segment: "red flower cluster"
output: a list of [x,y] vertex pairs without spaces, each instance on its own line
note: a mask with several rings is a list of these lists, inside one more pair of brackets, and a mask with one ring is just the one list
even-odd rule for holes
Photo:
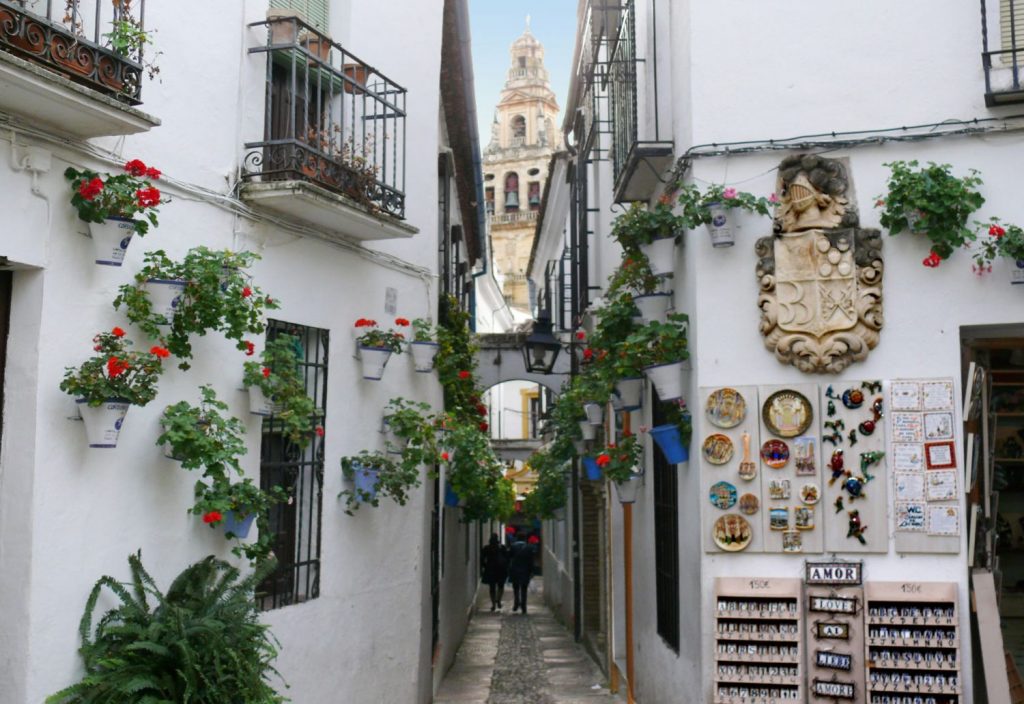
[[941,262],[941,258],[933,250],[922,262],[923,265],[927,267],[934,268],[938,267]]
[[269,378],[271,374],[271,370],[267,367],[263,367],[262,369],[262,373],[265,378]]
[[988,234],[997,238],[1002,238],[1006,233],[1005,229],[998,225],[994,224],[989,228]]
[[469,379],[471,376],[471,372],[470,372],[466,370],[461,370],[458,374],[459,378],[465,380],[465,379]]
[[242,298],[247,298],[252,295],[252,289],[247,286],[245,286],[242,290]]
[[449,453],[445,451],[441,453],[441,459],[446,462],[449,461],[450,457]]
[[223,518],[222,514],[217,511],[209,511],[203,515],[202,519],[204,523],[208,524],[212,524],[220,522]]
[[589,361],[593,358],[594,351],[590,348],[583,349],[583,356],[584,360]]
[[580,330],[576,332],[576,339],[581,341],[585,339],[586,335],[585,331]]
[[320,426],[315,427],[315,432],[318,437],[324,437],[325,433],[324,427]]
[[151,167],[147,167],[140,159],[134,159],[126,162],[124,169],[133,176],[138,177],[146,176],[154,180],[158,180],[162,173],[157,169]]
[[377,326],[377,322],[374,320],[364,318],[360,318],[355,322],[354,327],[360,328],[361,327],[373,327]]
[[489,426],[487,422],[480,422],[478,426],[481,432],[486,432],[489,430]]
[[122,328],[118,327],[114,327],[112,330],[112,334],[116,337],[120,338],[125,336],[126,332]]
[[532,535],[528,538],[527,542],[532,545],[535,545],[540,543],[540,539],[536,535]]
[[505,533],[509,535],[513,535],[517,532],[514,526],[508,525],[505,529]]
[[410,321],[408,319],[402,318],[396,318],[395,320],[395,324],[399,326],[405,327],[410,325]]
[[161,359],[166,358],[170,356],[170,352],[165,348],[158,346],[154,346],[150,349],[150,353]]
[[255,351],[255,347],[254,343],[250,341],[245,341],[246,348],[245,352],[246,356],[253,356]]
[[79,194],[86,200],[91,201],[103,191],[104,184],[100,178],[96,177],[90,180],[83,180],[79,186]]
[[111,356],[107,362],[107,369],[108,377],[112,379],[115,378],[129,369],[129,364],[120,359],[115,356]]
[[486,416],[488,412],[486,405],[482,404],[477,404],[476,409],[479,415]]
[[611,462],[611,457],[606,453],[602,453],[596,458],[596,462],[599,467],[604,467]]
[[159,205],[161,196],[159,189],[152,187],[138,189],[136,192],[137,203],[140,208],[153,207]]

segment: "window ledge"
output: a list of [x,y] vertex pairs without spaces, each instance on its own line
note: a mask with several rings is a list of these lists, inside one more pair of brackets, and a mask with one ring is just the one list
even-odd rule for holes
[[256,207],[321,231],[324,238],[330,240],[336,238],[361,241],[408,238],[418,233],[419,229],[387,214],[373,211],[352,199],[308,182],[295,180],[243,184],[240,190],[240,199]]
[[159,119],[92,89],[87,88],[51,71],[4,51],[0,51],[0,111],[21,117],[32,124],[40,124],[51,130],[80,138],[124,135],[145,132],[161,124]]
[[661,176],[673,164],[673,142],[648,142],[636,141],[632,145],[615,185],[615,202],[619,203],[649,200],[658,188],[662,185]]

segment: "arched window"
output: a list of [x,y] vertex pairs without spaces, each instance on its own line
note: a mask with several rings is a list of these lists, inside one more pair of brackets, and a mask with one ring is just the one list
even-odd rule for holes
[[525,119],[521,114],[513,117],[511,122],[512,132],[512,138],[525,138],[526,134],[526,123]]
[[516,172],[509,172],[505,178],[505,212],[512,212],[518,211],[519,207],[519,187],[518,176]]

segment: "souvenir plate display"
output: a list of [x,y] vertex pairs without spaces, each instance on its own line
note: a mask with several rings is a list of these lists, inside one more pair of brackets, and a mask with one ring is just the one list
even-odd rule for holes
[[739,508],[740,512],[746,515],[753,515],[758,512],[760,504],[759,498],[754,493],[745,493],[739,499]]
[[788,446],[781,440],[773,439],[764,442],[761,448],[760,454],[763,461],[768,467],[775,469],[780,469],[788,463],[790,455]]
[[739,552],[748,546],[752,536],[750,523],[740,514],[725,514],[716,520],[713,527],[713,539],[720,549],[729,552]]
[[809,505],[817,504],[820,496],[820,488],[815,484],[804,484],[800,490],[800,498],[803,503]]
[[935,582],[869,582],[864,585],[865,600],[864,615],[866,632],[865,645],[869,701],[877,701],[884,696],[890,697],[890,701],[913,700],[924,692],[939,697],[938,701],[960,703],[963,692],[960,677],[960,636],[956,584]]
[[784,389],[771,394],[764,403],[762,409],[762,417],[766,426],[771,433],[783,438],[792,438],[803,434],[810,426],[813,420],[813,412],[811,404],[805,396],[799,392],[791,389]]
[[732,459],[734,452],[734,446],[731,439],[723,434],[717,433],[708,436],[703,443],[703,451],[705,459],[712,464],[717,465],[722,465],[727,463]]
[[706,413],[710,422],[717,427],[727,429],[735,427],[743,421],[746,415],[746,401],[740,392],[732,388],[721,388],[709,395],[706,404]]
[[727,482],[721,481],[712,485],[709,495],[712,505],[719,509],[726,510],[735,505],[737,501],[737,491],[735,486]]
[[715,579],[715,677],[713,701],[717,704],[735,704],[757,702],[803,701],[805,688],[802,639],[803,623],[800,580],[733,577]]
[[825,552],[844,553],[888,552],[890,531],[887,525],[888,504],[888,458],[885,427],[888,413],[883,382],[879,380],[837,380],[820,386],[820,410],[818,428],[821,435],[823,478],[820,521],[824,530]]

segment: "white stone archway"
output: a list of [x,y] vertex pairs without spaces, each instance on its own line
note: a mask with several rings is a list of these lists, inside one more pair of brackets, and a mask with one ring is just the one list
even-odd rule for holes
[[477,336],[477,372],[480,383],[485,388],[490,388],[507,381],[519,380],[532,382],[547,387],[555,393],[559,392],[564,381],[568,378],[571,364],[570,353],[563,349],[556,359],[553,373],[546,375],[527,372],[522,352],[527,333],[519,333],[485,334]]

